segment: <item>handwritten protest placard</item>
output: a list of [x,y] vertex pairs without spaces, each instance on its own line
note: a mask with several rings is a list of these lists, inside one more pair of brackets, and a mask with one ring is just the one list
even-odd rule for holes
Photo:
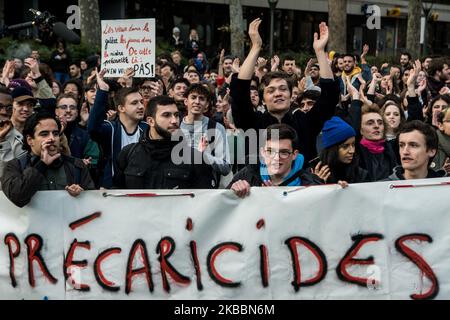
[[106,69],[106,77],[121,77],[129,67],[133,67],[135,73],[135,77],[153,77],[155,73],[155,19],[130,19],[126,20],[101,20],[102,28],[102,69]]

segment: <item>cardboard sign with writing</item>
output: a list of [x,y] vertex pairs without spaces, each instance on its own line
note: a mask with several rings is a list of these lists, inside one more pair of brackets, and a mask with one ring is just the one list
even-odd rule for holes
[[155,19],[130,19],[126,20],[101,20],[102,30],[102,69],[107,69],[106,77],[121,77],[127,68],[132,67],[135,72],[135,77],[141,78],[146,77],[153,77],[155,74]]

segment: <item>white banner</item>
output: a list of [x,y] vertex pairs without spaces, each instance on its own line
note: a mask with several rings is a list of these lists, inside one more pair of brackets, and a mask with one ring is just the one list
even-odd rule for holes
[[[248,198],[238,199],[230,190],[194,190],[195,196],[157,197],[104,197],[102,191],[85,192],[78,198],[72,198],[64,191],[39,192],[27,207],[19,209],[0,194],[0,299],[287,299],[450,299],[450,220],[448,196],[450,186],[438,183],[450,181],[446,179],[416,181],[420,184],[432,182],[436,186],[395,188],[388,182],[350,185],[346,190],[334,185],[309,187],[285,194],[290,188],[253,188]],[[113,190],[113,194],[124,192],[135,194],[149,191]],[[393,184],[409,184],[405,181]],[[168,194],[161,190],[157,194]]]
[[102,60],[101,68],[106,70],[106,77],[121,77],[129,67],[133,67],[135,73],[134,77],[143,78],[154,77],[155,73],[155,54],[156,56],[155,45],[156,40],[155,33],[155,19],[131,19],[127,20],[101,20],[102,32]]

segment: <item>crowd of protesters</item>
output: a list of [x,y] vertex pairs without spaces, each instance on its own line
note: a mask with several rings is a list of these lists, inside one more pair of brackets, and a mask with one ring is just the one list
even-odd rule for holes
[[[174,51],[159,55],[156,60],[156,75],[151,78],[135,78],[131,67],[119,78],[108,78],[100,68],[100,57],[94,55],[82,61],[73,61],[63,42],[58,42],[48,62],[41,61],[38,51],[32,51],[29,57],[23,60],[13,57],[4,63],[0,81],[0,174],[1,188],[8,198],[18,206],[27,205],[38,190],[66,190],[73,197],[88,189],[150,189],[231,188],[239,198],[247,196],[252,187],[277,186],[297,186],[337,183],[344,187],[351,183],[443,177],[450,173],[450,73],[448,57],[432,56],[415,61],[408,52],[402,53],[398,65],[369,65],[365,59],[370,49],[366,44],[360,55],[327,51],[329,31],[325,23],[321,23],[313,41],[314,54],[302,71],[292,56],[261,57],[262,41],[259,31],[260,18],[249,24],[250,50],[244,61],[226,54],[225,49],[218,53],[218,64],[207,58],[195,28],[186,40],[182,39],[179,28],[174,27],[171,42]],[[250,130],[263,131],[255,146],[245,137]]]

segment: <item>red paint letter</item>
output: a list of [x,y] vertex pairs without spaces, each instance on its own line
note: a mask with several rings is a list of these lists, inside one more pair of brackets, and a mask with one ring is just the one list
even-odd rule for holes
[[365,278],[355,277],[349,274],[346,269],[348,265],[370,265],[374,264],[374,258],[371,256],[366,259],[353,259],[358,253],[359,251],[366,243],[378,241],[384,238],[382,234],[368,234],[366,235],[356,235],[352,237],[354,243],[337,266],[336,270],[338,278],[343,281],[353,283],[363,287],[367,287],[369,279]]
[[121,248],[111,248],[106,250],[99,254],[95,261],[94,266],[94,274],[97,281],[100,286],[104,289],[109,291],[116,292],[120,290],[120,286],[115,286],[115,283],[112,282],[106,279],[101,268],[101,265],[103,261],[111,255],[114,254],[120,254],[121,252]]
[[33,262],[36,260],[44,276],[53,284],[57,283],[57,279],[52,276],[49,271],[40,253],[43,243],[43,238],[36,234],[31,234],[25,238],[25,242],[27,246],[28,266],[29,279],[29,283],[34,289],[35,285],[35,279],[33,266]]
[[[134,243],[130,251],[127,266],[126,283],[126,287],[125,291],[128,295],[131,291],[132,282],[132,278],[137,275],[144,273],[147,281],[150,292],[153,292],[153,283],[151,273],[151,269],[145,242],[141,239],[137,239]],[[139,250],[141,256],[141,260],[144,264],[143,268],[133,269],[133,263],[136,253]]]
[[[10,263],[10,270],[9,272],[11,280],[11,283],[14,288],[18,285],[17,284],[15,277],[15,270],[14,259],[19,256],[21,248],[20,243],[17,237],[14,233],[8,233],[5,237],[4,241],[8,248]],[[13,242],[16,249],[14,250],[13,251],[13,246],[12,244]]]
[[90,289],[89,285],[77,283],[75,279],[72,278],[72,272],[70,271],[73,267],[84,268],[88,265],[87,260],[79,261],[73,261],[73,257],[78,246],[90,250],[90,245],[89,241],[83,242],[79,242],[75,238],[71,245],[64,263],[64,274],[66,281],[70,278],[70,283],[75,290],[84,291],[89,291]]
[[410,234],[401,237],[396,240],[395,245],[396,248],[399,252],[410,260],[431,280],[432,284],[431,288],[426,292],[422,294],[413,294],[409,297],[416,300],[423,299],[432,299],[436,297],[439,291],[439,283],[437,278],[431,267],[427,263],[421,256],[404,244],[405,241],[412,240],[426,241],[430,243],[434,240],[428,235],[424,234]]
[[167,272],[174,281],[180,284],[185,285],[190,284],[190,279],[187,277],[179,273],[170,263],[167,259],[172,255],[175,249],[175,243],[173,239],[169,237],[163,237],[158,244],[156,251],[159,255],[158,259],[160,263],[161,267],[161,274],[163,283],[163,287],[166,292],[170,292],[170,285],[167,278]]
[[[301,237],[293,237],[286,240],[285,243],[288,247],[291,253],[294,273],[294,280],[292,284],[296,292],[299,291],[300,287],[312,286],[318,283],[324,279],[326,275],[327,271],[327,261],[325,256],[321,249],[315,244],[309,240],[305,238]],[[319,264],[319,269],[315,277],[302,282],[301,275],[301,268],[299,256],[297,248],[298,245],[302,245],[308,249],[316,258]]]
[[227,250],[232,250],[240,252],[243,250],[242,245],[238,243],[232,242],[226,242],[217,245],[211,249],[209,253],[207,258],[207,262],[208,272],[213,281],[220,285],[220,286],[233,288],[234,287],[238,287],[242,284],[239,282],[232,282],[231,280],[227,279],[220,275],[216,268],[215,263],[216,258],[222,253]]

